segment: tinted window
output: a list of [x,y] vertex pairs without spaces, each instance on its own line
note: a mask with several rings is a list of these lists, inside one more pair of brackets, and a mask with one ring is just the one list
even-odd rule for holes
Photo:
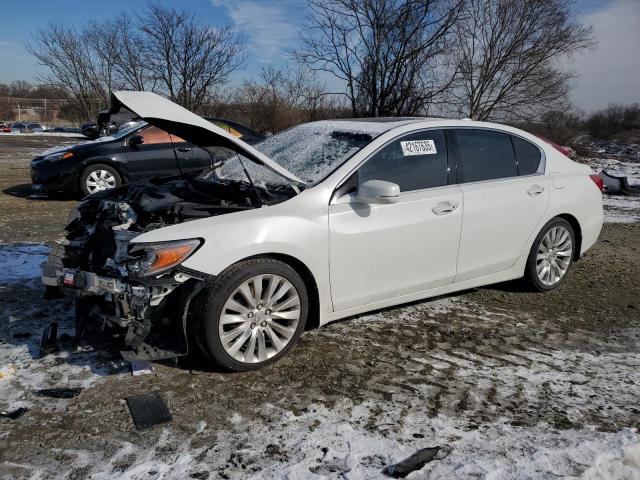
[[390,143],[368,160],[358,171],[358,182],[362,183],[368,180],[384,180],[398,184],[402,192],[447,185],[448,174],[447,169],[447,153],[445,136],[443,130],[434,130],[414,133],[401,138]]
[[144,145],[156,144],[160,144],[171,143],[170,135],[166,132],[154,126],[150,126],[139,133],[144,139]]
[[456,132],[465,183],[469,182],[514,177],[518,175],[516,161],[510,135],[487,130],[460,129]]
[[512,136],[512,140],[518,164],[518,171],[519,175],[531,175],[537,172],[541,159],[541,153],[538,147],[531,143],[518,137]]

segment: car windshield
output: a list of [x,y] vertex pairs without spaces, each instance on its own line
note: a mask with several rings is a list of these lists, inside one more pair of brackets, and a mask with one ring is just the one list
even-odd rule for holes
[[257,144],[255,148],[303,180],[309,185],[313,185],[319,182],[354,154],[372,141],[376,135],[372,133],[344,127],[344,122],[327,122],[315,122],[294,127],[272,136]]

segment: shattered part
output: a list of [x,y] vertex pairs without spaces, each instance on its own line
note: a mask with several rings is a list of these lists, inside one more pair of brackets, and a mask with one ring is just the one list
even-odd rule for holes
[[245,182],[213,178],[170,178],[142,181],[87,197],[72,213],[66,229],[68,233],[64,240],[50,245],[51,253],[47,261],[41,265],[42,280],[51,298],[59,292],[76,295],[76,337],[80,337],[86,328],[97,329],[103,338],[106,334],[115,339],[125,359],[155,360],[188,354],[186,327],[190,302],[205,283],[202,274],[174,266],[149,274],[140,273],[141,268],[155,259],[152,247],[133,247],[132,240],[143,233],[170,225],[260,207],[286,200],[296,193],[290,188],[273,188],[258,194],[253,186]]

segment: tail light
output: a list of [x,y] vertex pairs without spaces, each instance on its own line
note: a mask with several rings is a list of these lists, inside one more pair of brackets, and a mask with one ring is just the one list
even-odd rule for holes
[[599,175],[595,174],[592,174],[588,177],[590,177],[593,182],[594,182],[601,192],[604,192],[604,184],[603,180]]

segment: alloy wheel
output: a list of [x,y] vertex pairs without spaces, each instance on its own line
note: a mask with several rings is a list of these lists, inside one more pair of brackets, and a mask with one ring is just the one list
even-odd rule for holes
[[86,178],[86,186],[89,193],[94,193],[100,191],[111,189],[116,187],[117,182],[115,176],[109,171],[100,169],[92,171]]
[[573,252],[572,238],[570,233],[562,224],[551,228],[545,235],[539,245],[536,257],[536,270],[538,278],[543,285],[550,286],[554,285],[562,279],[568,270]]
[[301,306],[299,294],[293,284],[283,277],[275,274],[260,274],[252,277],[240,284],[228,298],[222,310],[219,323],[219,335],[221,343],[226,353],[237,361],[245,363],[257,363],[265,361],[278,354],[290,343],[296,332],[300,320]]

